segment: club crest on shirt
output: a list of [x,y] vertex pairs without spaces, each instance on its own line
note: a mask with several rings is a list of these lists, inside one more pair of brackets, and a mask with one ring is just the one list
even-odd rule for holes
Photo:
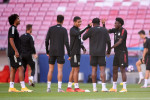
[[118,36],[120,36],[120,32],[119,31]]

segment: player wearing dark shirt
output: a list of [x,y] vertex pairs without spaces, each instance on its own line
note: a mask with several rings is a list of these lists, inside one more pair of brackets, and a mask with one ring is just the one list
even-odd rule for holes
[[113,69],[113,87],[108,91],[113,92],[117,92],[117,85],[118,71],[119,66],[122,74],[123,85],[123,89],[119,92],[127,92],[126,83],[126,78],[127,80],[126,73],[126,69],[125,69],[128,65],[128,53],[126,45],[127,33],[126,29],[122,27],[124,24],[124,20],[121,18],[116,18],[115,24],[115,28],[111,29],[108,30],[109,33],[114,33],[114,45],[110,48],[113,49],[114,47],[115,56],[114,54]]
[[34,45],[34,41],[32,35],[31,37],[32,31],[32,25],[30,24],[29,23],[26,27],[26,33],[24,34],[20,37],[21,43],[21,49],[22,63],[24,67],[24,75],[25,77],[26,68],[28,63],[28,71],[29,85],[34,87],[35,86],[33,80],[33,79],[35,72],[35,62],[33,61],[32,54],[35,59],[37,58],[37,57]]
[[[47,84],[47,92],[51,92],[51,84],[52,76],[54,68],[55,61],[57,60],[58,68],[58,92],[65,92],[61,89],[62,83],[62,76],[63,76],[62,72],[63,68],[63,65],[65,62],[64,54],[65,55],[64,45],[66,46],[68,53],[69,58],[70,56],[70,49],[68,40],[68,36],[66,28],[62,27],[62,25],[64,21],[64,16],[60,15],[58,15],[57,18],[57,25],[50,27],[47,34],[45,43],[47,56],[49,56],[49,70],[47,80],[48,81]],[[50,43],[50,48],[49,45],[49,41]]]
[[[85,90],[80,89],[78,83],[78,77],[80,62],[81,48],[83,48],[84,53],[86,50],[84,46],[82,45],[81,40],[81,34],[83,34],[86,30],[87,29],[91,26],[89,25],[85,28],[82,30],[79,29],[80,25],[81,27],[81,22],[82,22],[80,17],[76,16],[73,21],[74,21],[74,25],[70,30],[70,43],[71,57],[70,61],[72,69],[70,73],[68,85],[68,87],[66,91],[69,92],[85,92]],[[72,89],[72,82],[74,81],[75,90]]]
[[100,26],[100,20],[99,18],[95,18],[92,20],[93,26],[94,27],[90,28],[85,34],[84,33],[83,40],[86,40],[88,37],[90,40],[90,57],[91,55],[90,63],[92,67],[92,74],[93,90],[95,92],[97,92],[96,83],[97,69],[97,65],[101,66],[100,67],[100,73],[101,71],[100,75],[102,80],[102,91],[104,92],[108,92],[108,89],[106,87],[106,82],[105,84],[106,79],[104,78],[106,78],[105,71],[106,62],[105,57],[106,49],[106,45],[108,45],[107,55],[108,54],[109,56],[111,49],[111,43],[109,35],[106,29],[107,28],[101,27]]
[[[144,47],[143,56],[143,62],[146,62],[146,67],[145,80],[144,85],[140,88],[145,88],[149,87],[147,86],[150,73],[150,39],[147,39]],[[147,54],[147,59],[145,59],[145,57]]]
[[[141,68],[141,64],[145,64],[146,62],[143,62],[142,59],[143,58],[139,59],[136,63],[136,66],[139,73],[139,80],[138,84],[142,84],[141,83],[144,79],[143,72],[142,74]],[[140,38],[144,40],[143,47],[145,47],[145,44],[147,43],[145,43],[148,38],[146,37],[145,32],[146,31],[142,30],[138,32],[138,33],[140,37]],[[147,55],[146,53],[145,60],[146,61],[147,61]]]
[[[12,14],[8,19],[11,26],[9,29],[8,34],[8,56],[10,60],[11,69],[10,74],[10,86],[8,92],[32,92],[32,90],[29,90],[26,86],[25,88],[24,75],[24,71],[23,71],[24,69],[22,65],[22,62],[20,57],[21,49],[20,41],[19,37],[19,33],[17,29],[17,27],[20,23],[19,16],[16,14]],[[21,86],[21,91],[20,91],[15,88],[14,87],[15,71],[16,73],[17,69],[19,69],[19,78]]]

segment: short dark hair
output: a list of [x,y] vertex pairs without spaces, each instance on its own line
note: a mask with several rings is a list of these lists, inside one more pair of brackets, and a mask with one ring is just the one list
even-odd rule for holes
[[117,16],[116,21],[117,21],[122,25],[124,25],[124,20],[122,18],[118,17]]
[[142,30],[138,32],[138,34],[142,34],[145,35],[145,31],[143,30]]
[[57,22],[62,23],[64,20],[64,16],[62,15],[57,15]]
[[10,25],[13,25],[15,21],[19,16],[20,15],[14,14],[13,14],[9,16],[8,19]]
[[75,16],[73,20],[75,23],[76,21],[82,19],[78,16]]
[[27,24],[26,27],[26,31],[31,29],[32,28],[32,24]]
[[92,21],[92,23],[100,25],[100,19],[98,18],[94,18]]

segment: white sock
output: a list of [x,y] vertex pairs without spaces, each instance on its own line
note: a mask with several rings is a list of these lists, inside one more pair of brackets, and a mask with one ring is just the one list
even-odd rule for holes
[[23,81],[20,82],[22,88],[25,88],[25,82]]
[[113,82],[113,89],[117,89],[117,82]]
[[58,89],[61,89],[62,83],[61,81],[58,81]]
[[31,76],[30,75],[29,80],[32,80],[33,83],[33,76]]
[[10,82],[10,88],[14,88],[14,82]]
[[139,79],[144,78],[143,73],[141,72],[139,72],[139,76],[141,78]]
[[[27,78],[32,81],[33,84],[33,76],[31,76]],[[29,83],[30,84],[31,84],[30,80]]]
[[126,89],[126,82],[123,82],[123,88]]
[[106,83],[102,83],[102,89],[105,89],[106,87]]
[[147,86],[148,79],[145,79],[144,87],[148,87]]
[[79,84],[78,83],[74,83],[75,88],[79,88]]
[[51,88],[51,81],[48,81],[47,84],[47,88]]
[[68,88],[72,88],[72,82],[68,82]]
[[93,90],[96,91],[97,90],[96,83],[93,83]]

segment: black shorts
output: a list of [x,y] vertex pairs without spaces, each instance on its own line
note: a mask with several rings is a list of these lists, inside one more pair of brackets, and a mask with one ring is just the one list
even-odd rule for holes
[[142,57],[140,60],[142,64],[146,64],[148,54],[147,56],[146,54],[145,58],[145,62],[144,63],[142,59],[143,59]]
[[147,56],[146,65],[146,70],[150,70],[150,56]]
[[10,63],[11,67],[12,67],[16,69],[21,66],[22,66],[22,61],[20,57],[16,58],[14,54],[13,56],[9,56]]
[[105,56],[90,56],[90,65],[92,66],[96,66],[97,68],[97,65],[102,66],[106,66],[106,61]]
[[35,62],[33,60],[32,55],[22,55],[22,63],[26,71],[26,67],[28,63],[29,64],[31,68],[35,68]]
[[71,62],[71,67],[79,67],[80,65],[80,57],[82,56],[78,55],[72,55],[71,57],[70,64]]
[[113,66],[124,67],[128,67],[128,51],[117,51],[119,52],[115,52],[113,63]]
[[66,63],[65,62],[65,57],[63,56],[50,56],[49,60],[49,64],[55,64],[55,63],[57,59],[57,63],[62,64]]

